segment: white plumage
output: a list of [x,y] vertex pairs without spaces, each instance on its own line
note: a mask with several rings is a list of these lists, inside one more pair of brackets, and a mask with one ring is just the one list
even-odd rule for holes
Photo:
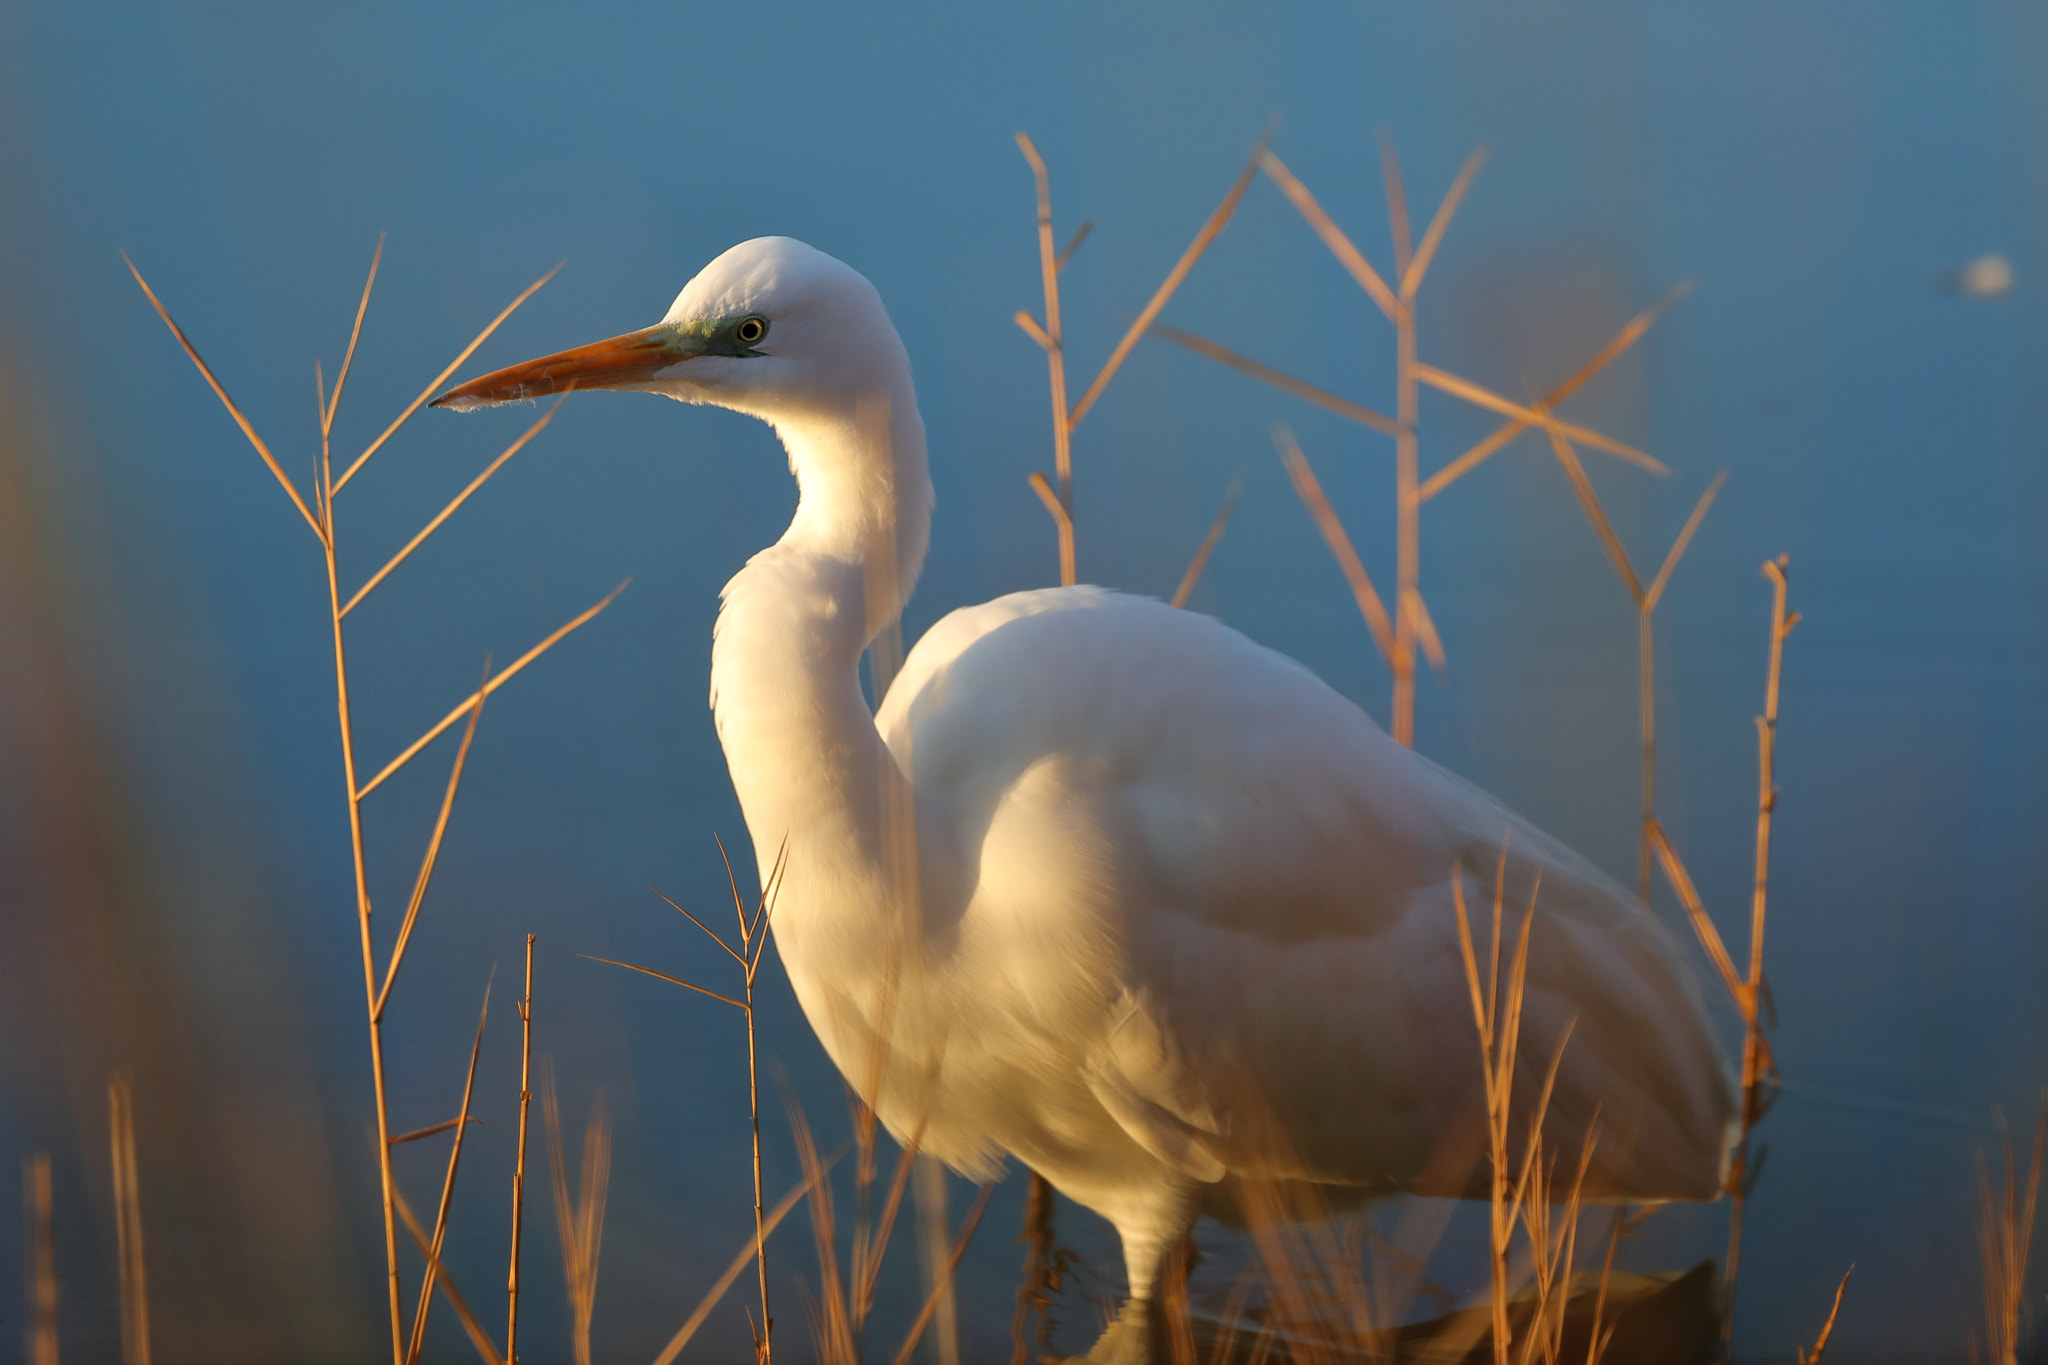
[[848,267],[791,239],[765,237],[726,251],[684,289],[662,325],[476,379],[438,401],[457,408],[579,387],[632,388],[749,411],[776,426],[801,490],[791,529],[727,584],[713,652],[713,708],[761,869],[787,859],[772,918],[778,948],[808,1018],[838,1065],[895,1134],[979,1178],[1012,1154],[1118,1227],[1134,1298],[1148,1297],[1160,1257],[1204,1209],[1228,1216],[1242,1182],[1285,1179],[1320,1186],[1334,1203],[1404,1191],[1483,1195],[1482,1127],[1481,1061],[1452,911],[1452,868],[1465,866],[1482,920],[1504,856],[1508,904],[1518,911],[1537,886],[1520,1063],[1531,1090],[1571,1024],[1545,1134],[1570,1152],[1599,1115],[1588,1193],[1610,1199],[1712,1198],[1718,1191],[1733,1096],[1692,975],[1672,935],[1608,879],[1473,787],[1391,741],[1364,713],[1300,666],[1206,617],[1093,587],[1030,591],[951,613],[922,639],[873,715],[858,683],[860,653],[899,612],[924,556],[931,504],[924,438],[904,351],[871,285]]

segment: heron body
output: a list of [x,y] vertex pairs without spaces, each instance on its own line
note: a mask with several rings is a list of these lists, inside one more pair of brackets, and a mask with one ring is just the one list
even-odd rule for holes
[[801,492],[790,529],[726,584],[712,652],[712,709],[765,881],[779,862],[772,931],[801,1005],[831,1057],[894,1134],[977,1179],[1012,1155],[1117,1226],[1134,1299],[1148,1298],[1161,1257],[1203,1210],[1224,1213],[1249,1183],[1309,1185],[1339,1202],[1394,1193],[1484,1194],[1482,1068],[1454,913],[1453,876],[1469,876],[1481,927],[1499,876],[1514,920],[1534,896],[1520,1064],[1532,1091],[1566,1035],[1545,1135],[1572,1153],[1599,1116],[1586,1193],[1610,1200],[1706,1199],[1718,1194],[1733,1096],[1692,975],[1673,936],[1606,877],[1478,790],[1394,742],[1359,709],[1298,664],[1201,615],[1089,586],[1024,592],[954,612],[930,629],[873,712],[859,684],[860,655],[903,608],[924,557],[932,502],[924,436],[904,350],[871,284],[840,262],[785,237],[734,246],[697,275],[658,326],[484,376],[436,401],[459,408],[590,386],[642,390],[756,414],[779,432]]

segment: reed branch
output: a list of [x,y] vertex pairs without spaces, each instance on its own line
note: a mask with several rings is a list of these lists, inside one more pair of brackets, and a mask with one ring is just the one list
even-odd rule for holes
[[1227,488],[1219,510],[1178,585],[1170,603],[1176,610],[1184,607],[1200,578],[1212,553],[1226,531],[1235,503],[1241,491],[1244,479],[1244,472],[1241,468],[1233,477]]
[[455,1134],[450,1153],[430,1244],[429,1266],[417,1302],[411,1335],[407,1351],[407,1365],[413,1365],[418,1360],[433,1299],[433,1288],[445,1242],[459,1164],[470,1119],[469,1114],[482,1039],[487,1021],[491,986],[488,980],[470,1056],[461,1103],[454,1126]]
[[[1691,289],[1690,283],[1682,283],[1651,307],[1627,323],[1605,347],[1563,383],[1548,393],[1531,411],[1555,409],[1646,333],[1652,325]],[[1425,503],[1500,450],[1522,432],[1540,424],[1517,416],[1432,475],[1417,492]]]
[[286,475],[270,449],[212,371],[124,250],[121,255],[140,287],[188,357],[192,361],[243,434],[265,463],[316,536],[324,538],[325,532],[290,478]]
[[485,1365],[505,1365],[504,1360],[468,1305],[445,1266],[441,1264],[438,1256],[402,1193],[394,1191],[395,1211],[427,1263],[432,1280],[454,1311]]
[[116,1072],[109,1080],[109,1101],[111,1156],[119,1264],[120,1314],[123,1365],[149,1365],[151,1354],[148,1295],[136,1151],[132,1080],[126,1072]]
[[341,608],[341,614],[346,616],[501,468],[552,421],[566,398],[565,394],[488,466],[480,473],[396,554],[369,579]]
[[909,1330],[894,1360],[894,1365],[908,1365],[951,1284],[958,1265],[972,1239],[994,1189],[992,1182],[982,1185],[954,1238],[938,1279]]
[[558,264],[526,288],[489,323],[475,337],[347,468],[339,479],[334,482],[329,496],[345,487],[355,475],[417,412],[497,329],[506,320],[561,269],[564,262]]
[[1380,597],[1338,517],[1289,427],[1277,423],[1273,430],[1276,447],[1297,492],[1339,564],[1379,652],[1391,664],[1395,658],[1396,645],[1392,622]]
[[1820,1365],[1835,1326],[1848,1281],[1854,1270],[1853,1263],[1841,1279],[1835,1292],[1829,1313],[1810,1353],[1802,1347],[1798,1348],[1797,1359],[1798,1365]]
[[[403,960],[448,827],[454,803],[481,715],[483,696],[480,692],[470,709],[470,716],[455,758],[437,817],[412,890],[397,940],[388,961],[384,979],[372,1009],[374,1019],[381,1020]],[[488,680],[489,668],[487,661],[484,674]]]
[[593,1317],[610,1170],[611,1132],[602,1091],[594,1098],[583,1141],[581,1174],[573,1194],[567,1178],[557,1095],[551,1068],[544,1072],[542,1091],[543,1113],[549,1141],[550,1165],[566,1292],[571,1311],[573,1352],[576,1365],[591,1365],[590,1329]]
[[479,690],[459,703],[445,716],[392,760],[355,794],[358,800],[368,795],[466,714],[483,698],[496,691],[518,673],[568,635],[587,623],[610,605],[632,580],[624,581],[598,602],[563,625],[529,650],[505,670],[490,677]]
[[523,1218],[523,1199],[531,1090],[530,1080],[532,1028],[533,961],[537,935],[526,934],[524,994],[518,1005],[522,1026],[518,1137],[512,1197],[512,1222],[510,1244],[510,1264],[507,1283],[508,1321],[505,1354],[507,1365],[517,1365],[517,1339]]
[[1274,369],[1201,336],[1164,323],[1154,323],[1150,331],[1157,336],[1344,417],[1389,435],[1398,435],[1402,428],[1397,421],[1362,405]]
[[1227,227],[1267,151],[1272,134],[1270,128],[1260,141],[1246,165],[1207,220],[1129,327],[1068,417],[1069,430],[1078,427],[1129,355],[1214,240]]

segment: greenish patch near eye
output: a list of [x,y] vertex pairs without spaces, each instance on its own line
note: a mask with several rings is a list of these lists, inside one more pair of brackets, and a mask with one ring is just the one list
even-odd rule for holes
[[743,358],[763,355],[753,347],[768,335],[770,320],[758,314],[748,314],[740,317],[700,318],[670,324],[674,337],[672,345],[676,351],[693,355],[714,355]]

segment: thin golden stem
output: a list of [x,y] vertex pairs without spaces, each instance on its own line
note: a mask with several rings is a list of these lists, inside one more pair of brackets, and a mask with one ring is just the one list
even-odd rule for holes
[[1333,254],[1390,320],[1396,319],[1403,310],[1402,303],[1364,256],[1334,222],[1299,179],[1272,152],[1266,151],[1259,165],[1296,208]]
[[1580,444],[1614,455],[1655,474],[1669,475],[1669,469],[1647,453],[1593,430],[1556,418],[1547,403],[1530,406],[1513,402],[1473,382],[1433,366],[1417,363],[1414,372],[1420,381],[1475,405],[1508,415],[1527,426],[1541,426],[1564,434]]
[[1313,518],[1345,576],[1370,633],[1383,658],[1391,663],[1395,656],[1394,628],[1384,605],[1340,521],[1291,432],[1284,424],[1276,424],[1273,439],[1297,492]]
[[1250,160],[1159,287],[1129,327],[1067,419],[1070,430],[1078,427],[1129,355],[1214,240],[1229,223],[1258,168],[1271,136],[1270,129],[1255,149]]
[[[1397,540],[1396,605],[1394,621],[1393,686],[1390,733],[1397,743],[1412,748],[1414,740],[1416,623],[1413,605],[1419,598],[1419,455],[1415,428],[1419,412],[1414,308],[1406,301],[1394,318],[1397,344],[1396,481]],[[1398,157],[1391,139],[1382,139],[1381,147],[1397,278],[1406,277],[1410,258],[1410,227]]]
[[1188,599],[1199,580],[1214,549],[1224,534],[1243,483],[1244,473],[1241,468],[1233,477],[1217,514],[1176,589],[1170,604],[1177,609],[1184,608]]
[[1653,886],[1654,854],[1652,831],[1656,824],[1656,740],[1653,627],[1654,607],[1646,603],[1638,608],[1640,771],[1640,803],[1637,894],[1644,906],[1650,902]]
[[537,936],[529,933],[526,938],[524,994],[519,1006],[522,1030],[518,1141],[513,1187],[510,1262],[507,1285],[508,1301],[508,1323],[505,1353],[506,1365],[517,1365],[517,1340],[524,1182],[531,1094],[530,1079],[532,1027],[533,959]]
[[1723,1333],[1732,1333],[1733,1293],[1739,1266],[1748,1177],[1751,1130],[1763,1114],[1774,1069],[1762,1028],[1761,1001],[1771,832],[1778,792],[1775,782],[1775,742],[1784,640],[1799,620],[1798,613],[1786,614],[1786,555],[1764,563],[1762,573],[1772,584],[1773,602],[1764,712],[1756,719],[1759,761],[1758,811],[1748,972],[1742,1001],[1746,1026],[1742,1065],[1740,1129],[1729,1173],[1731,1216],[1725,1276],[1730,1306]]
[[324,535],[322,525],[309,508],[270,450],[167,310],[132,261],[122,252],[122,258],[155,309],[245,436],[281,485],[316,536]]
[[[655,1359],[652,1365],[670,1365],[689,1343],[711,1312],[749,1264],[757,1259],[756,1239],[748,1238],[725,1270],[706,1292],[690,1316]],[[805,1179],[785,1194],[768,1213],[765,1224],[766,1233],[772,1234],[786,1216],[815,1186],[836,1162],[840,1154],[836,1153],[824,1161],[816,1171],[807,1172]]]
[[418,1360],[433,1298],[433,1288],[445,1242],[457,1173],[466,1135],[475,1077],[488,1014],[490,987],[488,982],[480,1013],[450,1153],[430,1244],[430,1265],[420,1291],[407,1353],[408,1365]]
[[1203,337],[1163,323],[1154,323],[1151,329],[1153,334],[1347,418],[1384,433],[1398,436],[1401,429],[1398,422],[1373,410],[1262,364]]
[[1653,616],[1670,578],[1727,477],[1723,469],[1701,495],[1651,583],[1637,600],[1639,631],[1639,710],[1641,754],[1639,843],[1638,854],[1638,899],[1647,904],[1652,893],[1654,858],[1652,827],[1656,824],[1656,748]]
[[1854,1270],[1853,1263],[1842,1278],[1835,1293],[1828,1316],[1810,1353],[1801,1348],[1797,1355],[1798,1365],[1820,1365],[1835,1326],[1848,1281]]
[[[397,756],[356,792],[356,801],[363,799],[400,769],[430,743],[467,714],[480,698],[493,693],[563,638],[588,622],[610,605],[632,580],[628,579],[598,602],[554,631],[503,671],[492,676],[483,687],[459,703],[444,717]],[[338,639],[340,627],[337,614],[336,632]]]
[[340,401],[343,388],[351,371],[353,359],[361,333],[370,297],[377,275],[386,234],[380,233],[344,356],[332,394],[323,407],[321,423],[323,444],[327,441]]
[[419,1251],[426,1260],[428,1272],[454,1311],[485,1365],[505,1365],[494,1345],[471,1310],[446,1268],[442,1265],[427,1236],[401,1193],[396,1193],[395,1200],[398,1214]]
[[361,803],[364,792],[357,786],[343,621],[336,560],[336,528],[333,506],[334,487],[326,464],[321,473],[323,520],[321,540],[330,599],[330,616],[335,664],[337,710],[349,820],[351,849],[377,1119],[377,1131],[387,1266],[387,1295],[394,1365],[405,1365],[406,1349],[398,1263],[391,1138],[381,1032],[381,1012],[371,928],[372,906],[368,889]]
[[481,1121],[475,1118],[462,1118],[458,1117],[394,1136],[389,1141],[393,1147],[426,1139],[464,1124],[473,1124]]
[[1624,549],[1565,432],[1558,425],[1548,425],[1546,430],[1557,458],[1589,523],[1593,527],[1609,557],[1619,579],[1639,610],[1644,600],[1644,592],[1631,560]]
[[[423,900],[433,874],[452,813],[452,809],[480,718],[483,698],[481,692],[470,711],[470,717],[452,767],[442,803],[410,897],[397,940],[392,950],[374,1006],[375,1017],[381,1020],[400,968],[404,960]],[[489,667],[486,661],[485,678],[489,677]]]
[[1055,247],[1048,171],[1030,136],[1020,131],[1015,138],[1033,173],[1037,196],[1037,228],[1045,317],[1038,339],[1047,356],[1053,424],[1057,501],[1062,513],[1054,519],[1060,528],[1061,581],[1064,586],[1075,583],[1071,526],[1072,491],[1071,438],[1074,421],[1068,414],[1063,325],[1058,282],[1059,262]]
[[[1545,411],[1554,410],[1615,358],[1635,343],[1659,317],[1690,289],[1690,284],[1681,284],[1650,308],[1626,324],[1613,340],[1572,376],[1544,397],[1538,408]],[[1501,427],[1425,481],[1418,494],[1425,502],[1442,492],[1459,478],[1503,448],[1523,431],[1540,423],[1518,417]]]
[[151,1354],[148,1296],[135,1142],[132,1082],[126,1073],[116,1073],[109,1081],[111,1160],[116,1211],[123,1365],[149,1365]]
[[1094,225],[1092,220],[1086,220],[1075,231],[1057,254],[1054,262],[1056,271],[1062,271],[1079,247],[1091,233]]
[[1075,546],[1073,522],[1067,506],[1042,473],[1034,471],[1027,478],[1028,483],[1055,522],[1062,584],[1070,586],[1076,582]]
[[1478,147],[1470,154],[1440,205],[1413,256],[1402,270],[1400,278],[1400,297],[1411,304],[1416,296],[1437,250],[1470,184],[1487,155],[1485,147]]
[[48,1154],[37,1152],[23,1159],[25,1220],[28,1225],[26,1354],[30,1365],[59,1365],[58,1312],[59,1292],[54,1253],[52,1180]]
[[563,267],[559,264],[526,288],[492,320],[356,459],[330,488],[329,497],[343,488],[367,462],[445,383],[494,332],[509,317]]
[[894,1365],[907,1365],[914,1355],[916,1348],[951,1286],[954,1274],[993,1192],[994,1183],[983,1185],[955,1237],[942,1267],[935,1267],[938,1282],[933,1287],[894,1360]]
[[355,593],[341,609],[344,617],[350,612],[395,569],[404,561],[507,462],[552,421],[568,394],[564,393],[544,414],[478,475]]

